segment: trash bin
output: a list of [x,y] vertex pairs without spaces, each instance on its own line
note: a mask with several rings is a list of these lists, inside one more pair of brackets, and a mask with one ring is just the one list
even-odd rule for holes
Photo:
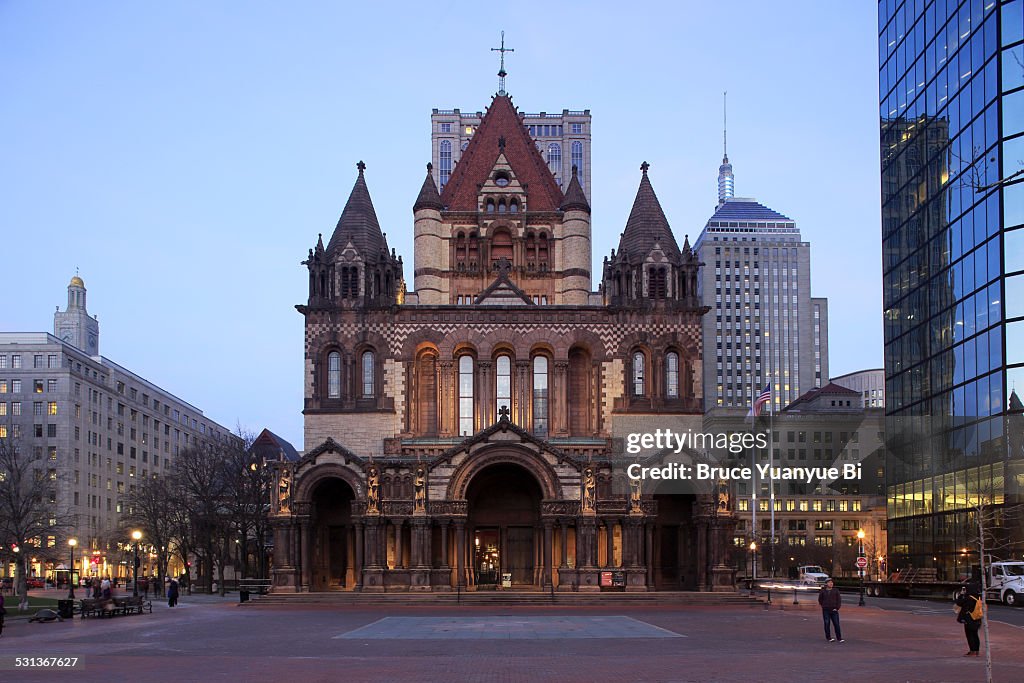
[[239,599],[240,603],[243,603],[249,601],[250,595],[250,591],[246,589],[241,589],[239,592]]
[[69,599],[65,599],[63,600],[58,600],[57,611],[61,618],[72,619],[74,615],[74,601]]

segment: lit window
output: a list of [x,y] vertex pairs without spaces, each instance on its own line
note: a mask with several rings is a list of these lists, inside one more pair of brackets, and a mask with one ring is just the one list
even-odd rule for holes
[[341,372],[340,353],[336,352],[331,352],[328,357],[328,397],[332,399],[340,398]]
[[57,415],[57,402],[51,402],[53,401],[47,403],[47,414],[53,416]]

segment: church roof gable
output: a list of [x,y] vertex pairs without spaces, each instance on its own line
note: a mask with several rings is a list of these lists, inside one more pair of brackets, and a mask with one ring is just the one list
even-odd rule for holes
[[478,189],[488,178],[500,154],[504,152],[510,166],[527,191],[529,210],[534,211],[557,211],[562,202],[562,193],[509,97],[505,95],[497,95],[494,99],[440,195],[441,202],[450,211],[476,211],[478,207]]
[[636,197],[619,244],[619,253],[627,252],[630,261],[642,261],[657,244],[669,259],[675,261],[681,254],[663,210],[650,182],[647,172],[648,165],[645,161],[641,168],[643,173]]

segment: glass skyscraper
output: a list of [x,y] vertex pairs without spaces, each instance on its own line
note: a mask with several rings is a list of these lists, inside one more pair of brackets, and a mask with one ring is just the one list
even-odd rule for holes
[[1017,392],[1024,394],[1024,31],[1024,0],[879,0],[879,77],[886,410],[889,570],[935,567],[937,579],[955,580],[977,563],[977,516],[981,510],[994,533],[994,559],[1024,559],[1024,521],[1012,512],[1024,483],[1024,455],[1021,451],[1022,410]]

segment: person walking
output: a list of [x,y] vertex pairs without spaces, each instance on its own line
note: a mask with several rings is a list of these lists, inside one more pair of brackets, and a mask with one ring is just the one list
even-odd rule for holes
[[177,604],[179,593],[178,581],[176,579],[172,579],[169,586],[167,594],[168,596],[168,606],[173,608]]
[[[825,637],[827,642],[845,642],[841,633],[839,611],[842,602],[840,592],[835,587],[832,579],[828,579],[819,593],[818,600],[822,610]],[[832,625],[835,630],[835,637],[832,637],[831,630]]]
[[974,585],[962,586],[956,597],[955,603],[959,609],[957,621],[963,624],[965,636],[970,650],[962,656],[969,657],[980,657],[980,640],[979,631],[982,624],[983,614],[983,604],[980,594],[980,588]]
[[5,599],[1,591],[0,594],[0,636],[2,636],[3,629],[4,623],[4,618],[6,614],[6,610],[4,606]]

